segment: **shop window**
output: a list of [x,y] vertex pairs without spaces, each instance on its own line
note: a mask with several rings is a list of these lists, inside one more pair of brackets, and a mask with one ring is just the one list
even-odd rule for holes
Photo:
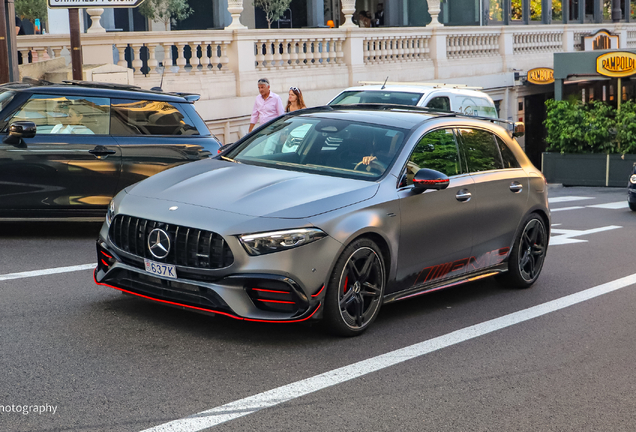
[[520,21],[523,20],[523,0],[511,0],[511,19],[516,21]]
[[632,20],[635,20],[636,18],[636,0],[631,0],[630,3],[630,16]]
[[533,21],[541,21],[542,19],[542,1],[540,0],[535,0],[530,2],[530,20]]
[[499,22],[503,21],[503,0],[489,0],[489,20]]
[[[579,19],[579,5],[580,0],[568,0],[569,2],[569,21],[578,21]],[[635,1],[636,3],[636,0],[632,0]]]
[[[562,4],[562,0],[552,0],[552,23],[553,23],[557,24],[562,23],[563,17]],[[564,0],[567,1],[569,0]]]

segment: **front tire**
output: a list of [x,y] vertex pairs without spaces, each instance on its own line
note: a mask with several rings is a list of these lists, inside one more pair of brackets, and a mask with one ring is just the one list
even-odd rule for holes
[[629,207],[632,211],[636,211],[636,203],[630,202],[628,202]]
[[368,328],[378,315],[382,302],[386,282],[385,267],[381,252],[376,243],[369,239],[363,238],[355,241],[346,248],[336,263],[328,284],[325,300],[324,323],[328,330],[340,336],[356,336],[362,333]]
[[537,279],[542,269],[548,245],[548,238],[545,223],[541,217],[536,214],[532,214],[525,221],[522,229],[515,240],[513,248],[508,261],[508,271],[498,278],[504,285],[519,288],[529,288]]

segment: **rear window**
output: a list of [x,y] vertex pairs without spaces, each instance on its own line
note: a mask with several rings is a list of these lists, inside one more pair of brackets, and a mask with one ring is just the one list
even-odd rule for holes
[[14,97],[16,93],[13,91],[4,90],[0,90],[0,111],[2,111],[11,101]]
[[391,91],[367,91],[361,90],[363,91],[346,91],[337,96],[329,105],[343,105],[365,103],[396,104],[412,106],[416,106],[422,97],[422,93],[415,93]]
[[163,101],[137,100],[111,99],[111,134],[118,136],[151,135],[164,135],[179,136],[200,135],[198,130],[193,120],[175,104]]

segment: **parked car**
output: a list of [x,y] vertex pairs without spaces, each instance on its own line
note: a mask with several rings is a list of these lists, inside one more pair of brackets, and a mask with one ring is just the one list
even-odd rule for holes
[[[431,113],[420,108],[377,106],[334,106],[305,110],[283,116],[251,133],[217,157],[161,173],[123,190],[113,199],[97,242],[97,267],[94,274],[97,283],[164,304],[256,322],[296,322],[322,317],[329,328],[340,335],[357,335],[367,329],[377,316],[381,305],[493,275],[509,286],[527,288],[538,279],[547,251],[550,223],[545,177],[531,163],[511,135],[503,127],[464,116]],[[210,188],[210,184],[223,183],[223,188]]]
[[91,83],[44,85],[12,84],[0,86],[0,217],[33,218],[67,216],[103,216],[112,197],[123,188],[170,167],[216,155],[221,144],[211,134],[193,106],[199,95],[182,95],[159,92],[143,91],[134,87]]
[[636,163],[632,169],[632,173],[630,176],[628,183],[628,197],[627,201],[629,206],[632,211],[636,211]]
[[460,85],[432,84],[428,85],[400,84],[393,84],[383,85],[377,84],[359,86],[347,88],[330,101],[328,105],[341,105],[370,103],[393,104],[426,107],[436,110],[448,112],[455,112],[470,115],[494,118],[498,117],[496,108],[492,99],[486,93]]

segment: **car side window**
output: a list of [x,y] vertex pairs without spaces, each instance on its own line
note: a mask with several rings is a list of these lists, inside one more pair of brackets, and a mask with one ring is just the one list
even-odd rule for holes
[[177,106],[164,101],[112,99],[111,104],[111,134],[118,136],[151,135],[200,135],[194,123],[187,114],[179,110]]
[[509,169],[520,168],[520,165],[513,153],[510,149],[501,138],[495,135],[496,140],[501,153],[504,168]]
[[452,129],[440,129],[428,133],[422,137],[416,146],[407,164],[406,171],[406,185],[412,185],[414,176],[420,169],[425,168],[436,170],[448,176],[458,175],[462,173],[458,151],[454,133]]
[[503,164],[500,153],[493,134],[485,130],[466,128],[460,128],[459,132],[467,159],[469,172],[478,172],[501,169],[503,168]]
[[450,105],[450,101],[448,97],[435,97],[428,102],[426,106],[432,109],[443,111],[451,111]]
[[9,122],[22,121],[30,121],[35,123],[37,128],[37,134],[54,134],[107,135],[109,131],[109,120],[110,102],[109,98],[74,96],[49,95],[35,94],[20,108]]

